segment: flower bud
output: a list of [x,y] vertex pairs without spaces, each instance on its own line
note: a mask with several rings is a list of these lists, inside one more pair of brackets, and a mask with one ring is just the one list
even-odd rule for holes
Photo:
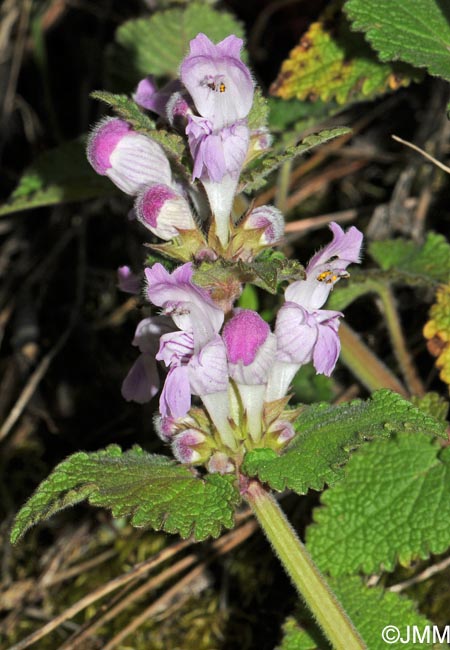
[[193,230],[197,228],[188,204],[186,200],[172,188],[166,185],[160,184],[156,184],[146,189],[139,195],[135,204],[135,208],[138,220],[158,237],[164,240],[170,240],[179,235],[179,230]]
[[198,430],[192,429],[188,429],[176,435],[172,443],[172,451],[176,459],[185,464],[199,464],[205,462],[209,456],[211,452],[208,444],[205,444],[207,440],[206,436]]
[[192,110],[182,92],[175,92],[170,97],[167,103],[166,108],[167,119],[171,125],[176,127],[182,125],[186,127],[188,116],[192,114]]
[[211,457],[208,463],[207,468],[208,472],[213,473],[225,474],[233,472],[235,468],[228,455],[222,452],[215,452]]
[[274,335],[270,331],[269,325],[253,310],[236,310],[236,314],[225,324],[222,336],[226,347],[229,364],[229,372],[231,377],[239,383],[249,385],[257,385],[266,383],[269,369],[275,359],[276,349],[276,341]]
[[106,118],[97,125],[89,136],[87,147],[87,156],[90,163],[98,174],[108,176],[113,183],[127,194],[135,195],[146,186],[152,183],[164,182],[170,185],[171,179],[171,171],[169,162],[162,148],[145,135],[133,131],[128,123],[117,118]]
[[295,432],[291,423],[286,420],[278,420],[274,422],[266,433],[264,437],[265,442],[269,443],[269,440],[278,449],[288,444],[295,436]]
[[118,281],[117,285],[120,290],[127,293],[135,294],[139,294],[141,286],[141,276],[134,274],[128,266],[120,266],[117,271]]
[[244,230],[262,230],[261,234],[260,245],[274,245],[282,238],[284,231],[284,218],[282,214],[275,206],[265,205],[251,211],[244,221],[243,226]]

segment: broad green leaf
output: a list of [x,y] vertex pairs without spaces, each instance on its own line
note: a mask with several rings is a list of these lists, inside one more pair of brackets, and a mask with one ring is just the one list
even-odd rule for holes
[[197,541],[210,536],[217,537],[223,525],[230,529],[233,525],[233,510],[240,498],[231,478],[215,474],[209,475],[204,479],[195,476],[190,469],[163,456],[149,454],[137,446],[125,453],[116,445],[111,445],[104,450],[93,453],[76,453],[58,465],[46,480],[42,483],[16,516],[11,535],[11,542],[16,543],[30,527],[62,509],[86,499],[91,505],[110,508],[114,517],[130,516],[132,526],[139,527],[147,526],[170,533],[178,533],[184,538],[193,535]]
[[[432,630],[433,624],[418,612],[413,602],[407,598],[398,594],[386,591],[379,587],[367,587],[359,577],[353,576],[330,580],[330,585],[336,595],[364,640],[369,650],[383,650],[388,647],[397,650],[403,650],[407,648],[418,650],[428,650],[435,647],[432,642]],[[289,617],[284,626],[284,639],[278,650],[331,650],[329,645],[325,639],[318,640],[320,633],[313,636],[300,627],[294,618]],[[387,644],[383,641],[382,634],[384,628],[389,625],[395,626],[399,629],[401,641]],[[425,633],[422,643],[417,636],[409,645],[408,640],[408,627],[416,626],[421,635]],[[430,629],[430,641],[426,641],[426,628]],[[410,628],[409,634],[414,634]]]
[[35,161],[24,173],[17,187],[11,195],[6,203],[0,205],[0,216],[9,214],[24,210],[74,201],[79,201],[114,194],[116,190],[111,182],[95,173],[86,158],[85,147],[85,141],[81,139],[64,144],[41,155]]
[[112,87],[117,87],[117,81],[125,91],[131,90],[141,79],[148,75],[177,77],[181,61],[189,50],[189,41],[202,31],[214,42],[219,42],[231,34],[244,38],[242,24],[228,13],[215,9],[200,2],[191,2],[185,7],[178,7],[156,12],[152,16],[128,21],[120,26],[115,35],[116,45],[110,50],[108,63],[109,75],[114,83]]
[[307,136],[299,144],[288,147],[283,154],[269,153],[256,159],[252,165],[242,173],[240,180],[240,191],[250,192],[261,188],[265,183],[265,178],[279,167],[285,162],[293,159],[311,150],[316,147],[329,141],[335,138],[349,133],[350,129],[343,127],[324,130],[318,133]]
[[352,24],[352,29],[364,31],[367,39],[377,51],[382,61],[404,61],[416,67],[424,67],[431,74],[450,80],[450,9],[447,0],[410,0],[399,2],[388,0],[347,0],[344,9]]
[[367,440],[379,437],[386,437],[401,431],[423,432],[442,436],[446,436],[446,426],[418,409],[397,394],[386,390],[381,390],[374,393],[371,398],[365,401],[359,400],[336,406],[324,403],[310,406],[301,413],[295,425],[297,435],[280,456],[270,449],[257,449],[247,454],[242,467],[243,471],[250,476],[258,476],[261,481],[270,485],[273,489],[281,491],[288,488],[300,494],[305,494],[309,488],[321,490],[325,483],[332,484],[342,477],[343,466],[348,462],[350,452]]
[[431,553],[443,553],[450,545],[450,448],[445,448],[419,431],[403,433],[388,441],[379,440],[361,450],[351,458],[342,481],[322,495],[323,506],[315,511],[315,523],[308,530],[308,545],[319,566],[334,576],[362,571],[370,573],[381,569],[392,570],[397,560],[406,566],[415,558],[427,559]]
[[423,333],[428,342],[428,349],[436,358],[436,367],[440,370],[440,379],[450,386],[450,283],[439,287],[436,293],[436,300],[430,310],[430,317],[424,328]]
[[155,124],[139,107],[134,101],[127,96],[115,94],[104,91],[96,91],[91,93],[91,97],[105,103],[111,107],[117,115],[129,123],[133,129],[146,135],[163,147],[169,155],[173,156],[175,159],[180,160],[185,150],[185,145],[182,137],[175,133],[171,133],[163,129],[156,129]]
[[439,233],[429,232],[423,245],[402,239],[397,239],[370,243],[369,250],[371,255],[383,270],[393,270],[402,272],[409,276],[419,278],[428,283],[447,282],[450,277],[450,245],[445,237]]
[[331,5],[318,22],[312,23],[307,31],[302,37],[299,44],[292,50],[288,59],[283,62],[279,75],[271,88],[271,93],[281,98],[329,102],[334,99],[340,105],[355,101],[367,100],[410,82],[405,71],[386,63],[381,63],[360,34],[355,34],[350,31],[348,23],[342,15],[335,16],[335,5]]

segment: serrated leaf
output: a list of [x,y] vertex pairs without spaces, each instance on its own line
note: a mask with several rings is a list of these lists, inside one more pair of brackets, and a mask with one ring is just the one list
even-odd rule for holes
[[344,479],[322,495],[323,506],[315,511],[315,523],[309,528],[307,537],[310,550],[321,568],[335,575],[354,573],[361,570],[369,574],[380,569],[393,570],[397,559],[405,566],[418,557],[425,559],[432,553],[443,553],[450,545],[450,448],[444,448],[419,431],[403,433],[388,441],[377,441],[361,450],[349,461]]
[[429,284],[435,284],[439,282],[447,282],[450,277],[450,245],[445,237],[439,233],[429,232],[423,245],[419,245],[414,242],[400,239],[372,242],[368,248],[371,255],[383,270],[392,270],[401,271],[411,276],[416,276]]
[[300,100],[321,100],[325,102],[335,100],[341,105],[354,101],[368,100],[409,83],[406,71],[388,64],[380,63],[375,54],[365,42],[363,36],[351,32],[347,20],[341,15],[335,16],[337,5],[331,5],[318,22],[312,23],[301,39],[299,45],[292,50],[288,59],[283,62],[279,75],[271,88],[271,93],[284,99],[296,98]]
[[9,214],[24,210],[74,201],[78,201],[115,194],[115,188],[108,180],[96,174],[87,161],[86,156],[84,139],[78,139],[41,154],[23,174],[17,187],[11,195],[6,203],[0,205],[0,216]]
[[293,159],[335,138],[349,133],[350,129],[343,127],[324,130],[316,134],[309,135],[303,139],[301,143],[287,148],[284,153],[280,154],[270,153],[257,158],[253,164],[241,174],[240,183],[240,191],[250,192],[258,189],[265,184],[265,178],[279,167],[285,162]]
[[225,296],[220,296],[221,286],[227,292],[229,286],[238,283],[250,283],[260,287],[273,294],[277,292],[280,282],[301,279],[305,277],[303,266],[297,260],[289,260],[279,251],[268,250],[259,255],[255,261],[248,263],[240,261],[234,262],[223,260],[212,262],[204,262],[194,271],[194,280],[196,284],[213,291],[218,301]]
[[130,124],[135,131],[145,134],[164,148],[168,154],[180,161],[185,151],[185,144],[183,138],[179,135],[175,133],[171,133],[163,129],[156,129],[154,121],[147,116],[132,99],[125,95],[111,93],[104,91],[95,91],[91,93],[91,97],[105,103],[112,108],[115,113]]
[[256,449],[246,455],[242,469],[248,476],[257,476],[262,482],[267,483],[274,489],[281,491],[288,488],[300,494],[305,494],[309,488],[321,490],[326,482],[332,486],[342,475],[343,467],[349,460],[350,452],[366,441],[378,437],[386,437],[401,431],[424,431],[429,434],[446,436],[446,426],[418,409],[397,394],[386,390],[381,390],[374,393],[371,398],[365,401],[359,400],[336,406],[324,403],[312,405],[304,410],[295,424],[297,435],[280,456],[270,449]]
[[345,11],[352,23],[353,29],[364,31],[367,39],[377,51],[382,61],[404,61],[417,67],[424,67],[431,74],[450,80],[450,13],[448,4],[439,0],[409,0],[405,2],[392,2],[392,0],[348,0],[345,5]]
[[147,526],[170,533],[178,533],[184,538],[193,534],[196,540],[202,540],[209,536],[217,537],[222,527],[232,528],[234,507],[239,500],[239,495],[231,477],[212,474],[203,479],[196,476],[186,467],[163,456],[149,454],[137,446],[125,453],[116,445],[112,445],[104,450],[93,453],[76,453],[58,465],[46,480],[42,483],[16,516],[11,535],[11,542],[16,543],[31,526],[49,517],[60,510],[86,499],[92,505],[109,508],[115,517],[130,516],[132,526],[141,527]]
[[[415,605],[411,600],[398,594],[386,591],[379,587],[367,587],[359,577],[353,576],[330,580],[330,585],[336,595],[364,640],[368,649],[373,650],[381,650],[387,647],[397,650],[403,650],[407,647],[417,650],[428,650],[435,647],[431,641],[427,643],[425,635],[423,643],[418,638],[409,647],[400,641],[388,644],[383,641],[382,631],[388,624],[399,628],[401,638],[405,641],[408,637],[408,629],[412,639],[412,626],[416,626],[421,635],[429,626],[432,634],[432,623],[423,616],[417,612]],[[329,650],[329,644],[324,640],[315,639],[298,625],[294,618],[290,617],[284,625],[284,636],[282,644],[278,650]]]
[[450,284],[439,286],[436,295],[436,299],[430,310],[430,317],[424,328],[423,333],[428,342],[428,348],[431,354],[437,357],[436,361],[436,365],[440,370],[440,379],[450,386]]
[[185,7],[156,12],[150,17],[127,21],[118,28],[115,35],[116,45],[109,51],[108,73],[117,88],[117,82],[127,91],[131,90],[139,80],[148,75],[176,77],[182,60],[189,50],[189,42],[200,32],[204,32],[214,43],[222,40],[232,33],[243,39],[244,34],[241,23],[228,13],[218,10],[199,2],[191,2]]

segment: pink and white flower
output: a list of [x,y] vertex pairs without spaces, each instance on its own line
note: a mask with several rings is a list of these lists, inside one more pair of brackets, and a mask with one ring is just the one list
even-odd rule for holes
[[306,269],[306,279],[294,282],[285,291],[285,303],[278,313],[275,330],[277,338],[277,360],[271,371],[266,394],[267,400],[275,400],[286,394],[290,383],[301,365],[312,361],[317,372],[329,376],[334,369],[340,350],[340,343],[338,332],[340,312],[320,309],[327,299],[335,283],[341,278],[347,276],[346,268],[351,263],[359,263],[362,240],[362,233],[353,226],[346,233],[337,223],[331,223],[330,228],[333,234],[333,241],[312,257]]

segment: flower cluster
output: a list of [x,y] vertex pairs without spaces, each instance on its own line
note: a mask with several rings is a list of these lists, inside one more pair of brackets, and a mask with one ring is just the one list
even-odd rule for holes
[[[96,172],[106,175],[124,192],[134,197],[134,215],[148,230],[169,244],[158,247],[169,257],[186,262],[170,273],[159,263],[145,270],[145,298],[161,312],[145,318],[137,326],[133,343],[141,352],[122,384],[124,398],[142,403],[150,400],[160,391],[160,375],[165,372],[160,398],[157,426],[160,437],[172,446],[173,455],[184,463],[206,465],[210,472],[231,473],[247,450],[263,445],[279,451],[295,436],[292,423],[299,411],[288,407],[290,383],[301,366],[311,361],[318,373],[331,374],[341,350],[338,335],[340,312],[322,309],[334,284],[345,275],[348,264],[359,262],[362,235],[354,226],[345,233],[337,223],[330,224],[334,240],[310,259],[304,278],[293,281],[286,289],[273,331],[257,312],[234,306],[245,279],[231,273],[222,289],[217,274],[208,288],[197,285],[193,275],[202,261],[234,266],[238,270],[251,263],[262,250],[282,240],[285,219],[274,206],[251,207],[245,214],[233,213],[241,170],[257,149],[270,146],[269,137],[263,127],[251,132],[247,121],[254,99],[254,84],[251,74],[239,57],[243,41],[232,35],[215,45],[202,33],[190,43],[190,52],[181,63],[180,78],[158,89],[152,77],[141,80],[134,95],[135,103],[157,115],[157,120],[182,134],[191,157],[192,175],[181,174],[180,165],[172,166],[162,147],[147,134],[136,132],[123,120],[108,117],[93,130],[88,143],[88,157]],[[138,292],[139,281],[126,266],[119,269],[119,286],[127,292]]]
[[[163,440],[171,442],[174,454],[180,461],[194,464],[209,462],[209,471],[229,471],[233,469],[232,459],[240,447],[248,448],[257,445],[269,446],[280,449],[294,436],[291,422],[297,411],[287,409],[289,386],[299,367],[311,361],[317,372],[330,375],[336,363],[340,348],[338,331],[340,312],[321,309],[335,283],[347,275],[346,268],[351,263],[359,262],[362,235],[354,226],[345,233],[338,224],[332,223],[333,241],[312,258],[307,267],[305,279],[293,282],[285,291],[285,301],[278,313],[273,334],[269,326],[255,311],[236,308],[226,315],[214,302],[208,292],[194,284],[192,263],[183,264],[171,274],[158,263],[146,270],[146,296],[151,303],[161,308],[161,315],[141,321],[137,328],[134,343],[142,352],[124,382],[123,393],[127,399],[146,401],[156,394],[159,385],[156,361],[162,361],[168,371],[161,394],[159,431]],[[206,412],[191,407],[191,395],[200,397]]]
[[[192,159],[192,177],[180,176],[180,165],[174,171],[162,147],[146,134],[134,131],[128,123],[118,118],[105,118],[94,128],[89,138],[87,151],[88,159],[97,173],[108,176],[121,190],[135,198],[133,213],[145,227],[162,240],[177,240],[177,257],[183,260],[204,258],[206,248],[210,247],[209,256],[214,259],[217,249],[228,258],[249,260],[265,247],[279,241],[283,234],[284,222],[281,213],[273,206],[263,206],[243,215],[232,215],[233,205],[241,169],[255,149],[267,148],[270,143],[266,129],[249,130],[247,119],[253,102],[254,84],[251,74],[240,58],[242,40],[232,35],[215,45],[202,33],[190,43],[190,51],[181,64],[179,80],[172,81],[160,90],[150,76],[140,82],[134,95],[135,102],[181,133],[185,139]],[[209,202],[205,206],[205,192]],[[238,235],[245,230],[246,236]]]

